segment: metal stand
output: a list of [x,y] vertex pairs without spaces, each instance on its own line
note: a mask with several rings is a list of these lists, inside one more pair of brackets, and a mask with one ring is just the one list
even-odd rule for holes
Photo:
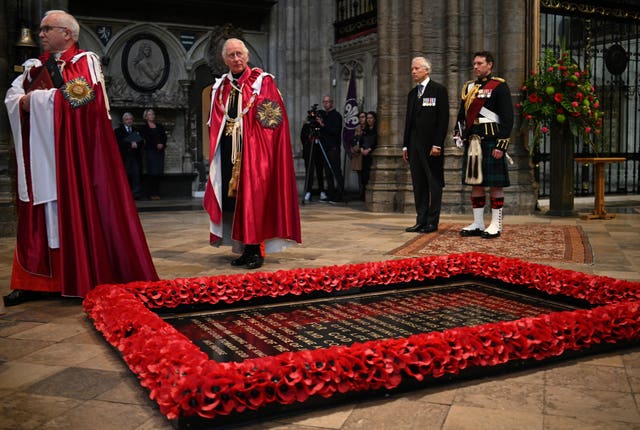
[[[324,148],[318,136],[312,133],[309,139],[313,141],[311,148],[304,186],[304,190],[301,204],[303,205],[306,203],[304,199],[304,195],[308,187],[312,170],[316,167],[313,165],[314,159],[315,149],[317,146],[320,150],[326,165],[329,169],[333,178],[337,178]],[[344,200],[344,178],[340,185],[342,190],[343,198]],[[323,184],[319,184],[320,187]]]

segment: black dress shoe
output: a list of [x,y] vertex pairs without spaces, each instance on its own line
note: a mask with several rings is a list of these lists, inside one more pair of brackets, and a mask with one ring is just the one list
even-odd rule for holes
[[25,302],[37,299],[38,297],[38,293],[33,291],[16,289],[14,290],[3,298],[5,307],[18,305]]
[[250,256],[247,254],[242,254],[241,256],[235,259],[230,262],[231,266],[242,266],[246,265],[248,261]]
[[483,236],[483,230],[476,228],[477,229],[469,230],[464,230],[464,229],[460,231],[460,236],[465,237]]
[[252,255],[247,258],[247,261],[245,267],[248,269],[255,269],[259,268],[263,265],[264,261],[263,257],[259,255]]
[[436,225],[427,225],[425,226],[419,230],[422,233],[428,233],[435,232],[438,230],[438,226]]
[[500,232],[499,231],[494,234],[488,233],[487,231],[483,231],[481,235],[481,238],[486,239],[491,239],[496,238],[500,236]]
[[419,232],[425,227],[421,224],[416,224],[413,226],[409,227],[404,230],[407,232]]

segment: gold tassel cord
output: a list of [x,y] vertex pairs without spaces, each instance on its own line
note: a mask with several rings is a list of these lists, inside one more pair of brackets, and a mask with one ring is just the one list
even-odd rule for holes
[[241,167],[242,151],[242,138],[239,121],[234,121],[231,135],[232,137],[232,163],[233,165],[231,178],[229,184],[228,197],[234,198],[237,194],[239,180]]

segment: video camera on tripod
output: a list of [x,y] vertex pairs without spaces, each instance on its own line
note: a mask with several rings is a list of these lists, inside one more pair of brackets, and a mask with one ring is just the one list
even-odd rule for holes
[[318,109],[318,104],[313,104],[308,112],[307,110],[307,118],[306,120],[310,127],[312,133],[317,136],[318,133],[321,127],[321,125],[318,120],[324,121],[326,118],[326,111]]

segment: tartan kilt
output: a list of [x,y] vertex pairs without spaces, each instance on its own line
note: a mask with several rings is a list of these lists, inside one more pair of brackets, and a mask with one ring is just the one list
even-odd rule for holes
[[[482,165],[483,183],[475,186],[498,187],[506,187],[510,186],[506,157],[503,156],[500,160],[493,158],[491,154],[497,143],[495,140],[487,140],[483,139],[481,144],[482,152]],[[465,175],[467,164],[467,159],[468,145],[465,145],[462,167],[462,183],[466,185],[473,185],[471,184],[467,184],[465,180]]]

